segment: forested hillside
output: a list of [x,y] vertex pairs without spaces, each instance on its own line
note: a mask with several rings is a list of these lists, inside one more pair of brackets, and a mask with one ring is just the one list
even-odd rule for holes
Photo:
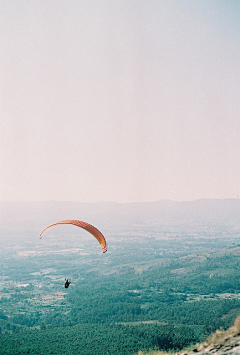
[[[29,222],[23,232],[19,226],[12,225],[9,235],[3,224],[1,229],[2,241],[0,252],[0,319],[1,343],[0,354],[26,354],[117,355],[132,355],[142,351],[146,352],[150,349],[156,349],[176,351],[190,345],[203,340],[217,329],[226,329],[231,326],[240,312],[240,259],[239,226],[232,220],[225,223],[213,220],[208,223],[194,223],[193,219],[187,225],[187,217],[182,225],[168,225],[149,217],[154,222],[151,228],[140,218],[134,222],[119,222],[100,229],[105,234],[109,247],[108,252],[104,255],[95,239],[76,227],[68,228],[63,226],[53,230],[39,240],[40,231],[36,234],[34,221]],[[68,289],[64,288],[64,277],[70,278],[72,282]]]
[[[137,268],[143,267],[140,273],[135,265],[126,267],[113,274],[96,275],[94,269],[87,272],[88,277],[72,287],[60,298],[56,297],[55,302],[47,303],[44,295],[34,289],[31,285],[19,287],[18,292],[13,293],[5,291],[5,297],[1,297],[1,354],[117,354],[124,355],[133,354],[140,350],[146,350],[152,348],[167,350],[172,349],[180,349],[192,343],[200,341],[212,332],[219,328],[225,329],[231,325],[240,311],[240,285],[239,281],[240,267],[239,262],[240,246],[235,246],[217,252],[186,256],[169,260],[157,260],[156,264],[144,263]],[[51,296],[56,296],[57,288],[52,284]],[[17,314],[19,306],[21,311]]]

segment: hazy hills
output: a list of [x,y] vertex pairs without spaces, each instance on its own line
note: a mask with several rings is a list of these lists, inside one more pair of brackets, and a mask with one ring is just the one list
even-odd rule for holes
[[66,219],[76,219],[85,220],[91,223],[97,223],[101,226],[134,224],[141,225],[187,225],[191,224],[202,225],[207,225],[226,224],[235,227],[240,227],[240,199],[225,199],[221,200],[205,199],[183,202],[178,202],[167,200],[145,203],[122,203],[122,204],[110,202],[87,203],[69,202],[56,202],[52,201],[46,202],[0,202],[0,228],[4,229],[10,225],[13,227],[26,226],[39,228],[55,221]]

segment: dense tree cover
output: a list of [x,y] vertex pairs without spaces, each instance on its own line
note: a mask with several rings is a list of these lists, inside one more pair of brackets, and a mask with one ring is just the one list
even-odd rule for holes
[[6,334],[1,336],[1,343],[0,354],[9,355],[15,355],[36,354],[41,355],[54,354],[59,355],[64,354],[75,355],[79,354],[84,355],[94,354],[103,355],[109,354],[127,355],[136,353],[141,349],[143,350],[160,348],[166,350],[170,348],[180,349],[185,346],[190,342],[198,340],[201,333],[201,327],[196,327],[182,326],[177,328],[169,325],[159,325],[155,324],[132,326],[126,326],[110,324],[80,324],[70,327],[62,327],[58,328],[52,327],[42,330],[23,331],[17,334]]

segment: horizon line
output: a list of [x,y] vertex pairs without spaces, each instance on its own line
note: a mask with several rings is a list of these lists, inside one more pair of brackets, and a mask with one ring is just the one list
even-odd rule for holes
[[8,201],[4,200],[0,200],[0,203],[72,203],[93,204],[109,203],[114,204],[141,204],[156,203],[165,201],[172,202],[180,203],[189,202],[194,202],[204,200],[212,200],[210,201],[216,200],[220,201],[227,200],[239,200],[239,196],[235,197],[217,198],[201,198],[190,200],[179,200],[163,199],[151,201],[145,201],[127,202],[105,201],[88,202],[84,201],[63,200],[34,200],[30,201],[28,200]]

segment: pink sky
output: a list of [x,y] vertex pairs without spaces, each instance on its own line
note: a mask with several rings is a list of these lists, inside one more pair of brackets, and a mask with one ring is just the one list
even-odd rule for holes
[[182,200],[192,200],[200,198],[239,198],[240,188],[240,2],[232,0],[192,1],[130,0],[86,0],[82,1],[44,0],[2,0],[0,4],[0,109],[0,200],[11,201],[65,200],[87,202],[107,201],[124,202],[154,201],[163,199]]

